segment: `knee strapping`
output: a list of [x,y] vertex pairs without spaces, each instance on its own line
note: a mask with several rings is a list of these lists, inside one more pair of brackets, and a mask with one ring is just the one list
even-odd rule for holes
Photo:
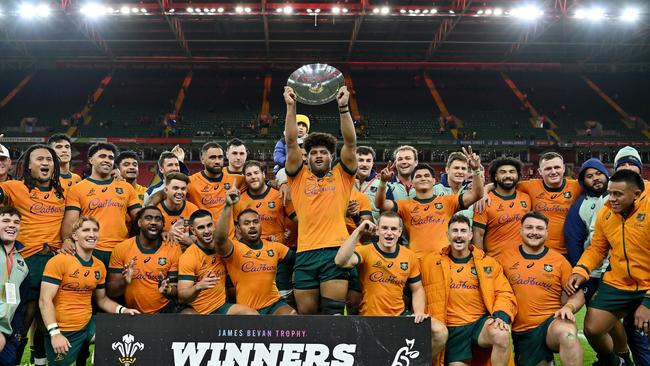
[[324,315],[343,315],[345,307],[345,301],[339,301],[328,298],[323,297],[321,300],[321,313]]

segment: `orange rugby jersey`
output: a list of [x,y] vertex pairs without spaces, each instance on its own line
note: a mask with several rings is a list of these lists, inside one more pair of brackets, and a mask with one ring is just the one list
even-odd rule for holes
[[189,201],[185,201],[182,206],[179,210],[172,210],[168,208],[164,200],[156,206],[161,210],[165,221],[163,231],[169,231],[181,216],[184,220],[189,220],[191,214],[198,210],[198,207]]
[[53,300],[56,313],[56,320],[61,331],[69,332],[81,330],[91,320],[92,312],[92,297],[95,289],[103,289],[105,285],[106,270],[102,262],[93,256],[90,261],[85,261],[77,255],[70,255],[58,254],[47,262],[44,271],[42,281],[59,285],[58,291]]
[[453,195],[439,196],[434,195],[432,198],[394,201],[394,210],[400,215],[409,234],[409,246],[417,255],[420,258],[431,252],[438,252],[445,247],[448,246],[447,229],[448,222],[455,213],[460,210],[465,209],[462,205],[462,195],[454,194]]
[[236,219],[240,212],[248,208],[252,209],[258,212],[262,226],[262,236],[265,240],[285,243],[284,233],[286,228],[286,218],[292,219],[296,216],[291,203],[285,207],[282,202],[280,194],[277,190],[267,186],[265,192],[259,195],[254,195],[248,190],[242,194],[239,201],[233,208],[233,219]]
[[240,182],[239,175],[222,174],[219,178],[209,178],[203,170],[190,176],[190,184],[188,185],[187,200],[201,209],[209,210],[216,221],[225,205],[226,192],[230,189],[234,178],[236,182]]
[[54,249],[59,249],[62,244],[60,230],[65,212],[65,198],[58,195],[53,188],[46,191],[36,188],[29,191],[23,181],[12,180],[0,183],[0,203],[3,202],[16,208],[21,213],[21,229],[17,238],[25,247],[20,251],[23,257],[28,257],[43,250],[45,244]]
[[70,172],[67,174],[60,174],[60,182],[61,186],[64,190],[64,193],[68,191],[72,186],[78,183],[82,180],[80,176],[74,173]]
[[113,273],[121,273],[131,260],[135,259],[131,284],[128,283],[124,294],[127,307],[136,309],[143,313],[156,313],[169,304],[170,300],[158,291],[159,278],[176,277],[178,273],[178,264],[181,253],[180,246],[169,242],[162,242],[157,248],[147,249],[142,247],[137,236],[128,239],[117,245],[112,251],[108,272]]
[[138,184],[134,187],[138,201],[142,207],[143,205],[144,207],[144,197],[146,193],[147,189],[147,187],[142,186]]
[[179,262],[179,281],[189,281],[198,282],[205,276],[209,274],[216,275],[219,279],[216,286],[211,289],[203,289],[190,305],[200,314],[210,314],[226,303],[226,298],[225,286],[226,278],[226,270],[222,260],[215,250],[206,249],[195,243],[189,246],[187,250],[181,255]]
[[507,277],[517,299],[518,311],[513,323],[512,330],[517,332],[529,330],[538,326],[550,317],[563,306],[561,299],[564,284],[568,282],[572,269],[568,261],[560,254],[548,248],[538,255],[531,255],[524,252],[521,246],[503,252],[500,259],[504,272]]
[[100,223],[99,242],[96,249],[104,251],[110,251],[118,244],[128,238],[129,229],[126,223],[131,209],[141,207],[133,188],[128,182],[110,179],[101,181],[88,178],[75,185],[67,192],[66,201],[66,210],[77,210],[84,216],[94,216]]
[[579,197],[582,192],[579,182],[572,180],[564,179],[561,187],[557,188],[548,188],[540,178],[521,182],[517,185],[517,189],[529,195],[533,205],[532,210],[538,211],[547,216],[549,220],[548,235],[545,245],[563,254],[567,252],[565,244],[563,228],[565,219],[572,204]]
[[486,253],[493,257],[497,257],[504,252],[517,247],[521,242],[520,233],[521,219],[526,212],[530,211],[532,207],[530,197],[526,193],[515,191],[514,195],[505,197],[500,195],[494,191],[489,193],[492,200],[491,206],[487,206],[483,212],[475,212],[473,220],[474,225],[485,230],[483,241],[483,248]]
[[298,220],[298,247],[297,252],[301,252],[324,248],[339,247],[349,236],[345,222],[348,205],[355,178],[355,173],[346,168],[341,162],[336,162],[333,168],[324,177],[319,178],[312,173],[308,166],[301,165],[296,173],[288,176],[288,182],[291,192],[292,200]]
[[376,243],[357,246],[355,252],[359,262],[357,266],[362,287],[362,301],[360,305],[360,314],[367,316],[399,316],[406,310],[403,298],[404,287],[421,280],[419,262],[415,253],[405,247],[398,245],[394,254],[383,252]]
[[470,254],[467,258],[457,259],[450,255],[450,289],[447,307],[447,326],[462,326],[467,325],[476,321],[488,312],[484,303],[477,274],[473,256]]
[[290,249],[282,243],[262,240],[255,246],[249,246],[233,239],[233,251],[223,258],[229,275],[236,289],[237,304],[242,304],[257,310],[270,306],[279,300],[280,296],[275,281],[278,264],[284,259]]
[[[369,198],[363,193],[355,189],[353,189],[351,193],[350,201],[355,201],[359,202],[360,206],[359,211],[359,216],[372,216],[372,207]],[[352,217],[346,216],[346,225],[347,229],[350,234],[357,228],[357,224],[354,221]]]
[[242,192],[247,189],[247,185],[246,183],[244,174],[241,172],[232,172],[227,168],[229,167],[225,167],[221,169],[224,174],[224,176],[228,176],[229,177],[227,181],[232,182],[233,179],[237,180],[236,181],[237,186]]

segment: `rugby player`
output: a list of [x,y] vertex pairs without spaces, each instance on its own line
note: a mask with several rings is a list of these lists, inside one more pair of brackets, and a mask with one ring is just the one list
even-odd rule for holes
[[71,161],[72,157],[71,140],[69,136],[63,133],[51,135],[46,144],[54,150],[59,160],[60,168],[60,178],[61,186],[65,191],[75,184],[81,181],[81,177],[73,172],[71,170]]

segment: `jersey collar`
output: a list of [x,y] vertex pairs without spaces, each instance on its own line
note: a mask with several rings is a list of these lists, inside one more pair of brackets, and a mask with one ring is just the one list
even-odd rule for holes
[[438,195],[433,194],[432,197],[423,199],[420,199],[416,197],[415,196],[414,200],[420,203],[425,204],[433,202],[437,196]]
[[223,178],[224,174],[223,173],[217,178],[213,178],[209,177],[206,175],[204,170],[201,170],[201,175],[209,182],[214,183],[221,182]]
[[519,251],[523,258],[529,260],[535,260],[543,258],[548,252],[550,248],[546,247],[545,247],[543,251],[540,253],[535,255],[526,253],[523,249],[523,245],[519,245]]
[[181,214],[185,208],[186,204],[186,201],[183,201],[182,205],[180,209],[176,211],[169,209],[165,203],[165,201],[164,199],[161,203],[161,205],[166,214],[170,216],[177,216]]
[[463,258],[456,258],[450,253],[449,257],[451,261],[457,264],[463,264],[468,263],[473,256],[473,254],[470,250],[470,254],[467,257]]
[[66,174],[60,173],[60,177],[65,179],[69,179],[72,178],[72,174],[73,173],[69,172]]
[[75,252],[75,256],[80,263],[85,267],[92,267],[93,263],[93,258],[91,257],[92,258],[88,261],[87,261],[82,258],[76,253]]
[[162,239],[154,248],[148,249],[143,247],[140,241],[140,240],[139,236],[136,236],[135,239],[138,248],[142,254],[152,254],[156,253],[159,248],[160,248],[162,244]]
[[556,188],[552,188],[546,185],[542,178],[542,181],[544,189],[548,192],[562,192],[566,186],[567,181],[566,178],[563,178],[561,187]]
[[269,185],[268,187],[268,184],[265,184],[266,188],[265,190],[262,194],[256,195],[252,193],[251,194],[250,187],[247,192],[250,197],[255,200],[263,199],[267,196],[271,189]]
[[496,190],[492,191],[492,192],[494,195],[502,200],[506,201],[515,199],[517,194],[517,193],[516,189],[513,194],[508,196],[503,196],[496,192]]
[[112,183],[113,182],[113,178],[112,177],[108,179],[104,180],[98,180],[88,177],[87,180],[95,184],[100,185],[108,185]]
[[259,239],[257,243],[253,245],[247,243],[243,241],[240,241],[244,244],[251,249],[256,250],[261,250],[263,247],[263,243],[262,239]]
[[396,249],[394,253],[385,252],[379,248],[378,244],[377,242],[373,242],[373,245],[375,249],[379,254],[385,258],[397,258],[398,254],[399,256],[400,245],[398,244],[396,244]]
[[216,248],[214,249],[210,249],[202,247],[201,245],[196,242],[193,244],[195,245],[207,255],[214,255],[216,252]]

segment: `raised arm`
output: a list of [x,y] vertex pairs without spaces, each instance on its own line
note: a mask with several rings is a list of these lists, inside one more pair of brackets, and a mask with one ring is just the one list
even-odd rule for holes
[[482,198],[484,193],[483,180],[481,169],[481,165],[480,156],[473,152],[471,146],[468,146],[467,150],[463,147],[462,151],[467,159],[469,167],[472,172],[473,178],[472,183],[472,187],[470,191],[463,194],[463,204],[464,208],[469,208],[473,204]]
[[296,98],[295,93],[291,87],[285,86],[283,95],[287,108],[285,124],[286,159],[285,164],[285,168],[288,174],[296,173],[303,163],[301,151],[297,141],[298,136],[296,118]]
[[344,141],[344,142],[341,152],[341,160],[346,167],[352,171],[356,171],[357,167],[356,148],[356,133],[348,105],[350,94],[345,85],[339,89],[337,96],[337,102],[339,107],[340,119],[340,127]]
[[338,267],[347,268],[352,268],[359,263],[358,257],[354,254],[356,245],[361,237],[365,233],[372,233],[376,232],[376,225],[371,222],[372,221],[365,220],[356,228],[350,236],[339,249],[335,258],[335,263]]
[[390,160],[388,164],[380,173],[380,183],[377,190],[375,197],[375,205],[380,211],[390,211],[394,209],[395,203],[394,201],[386,199],[386,186],[388,181],[393,177],[394,173],[393,169],[394,165]]
[[233,181],[231,189],[226,194],[226,203],[217,222],[215,231],[214,233],[217,253],[221,256],[227,256],[231,254],[233,249],[233,244],[229,237],[229,233],[231,221],[233,221],[232,212],[232,206],[238,202],[240,193]]

